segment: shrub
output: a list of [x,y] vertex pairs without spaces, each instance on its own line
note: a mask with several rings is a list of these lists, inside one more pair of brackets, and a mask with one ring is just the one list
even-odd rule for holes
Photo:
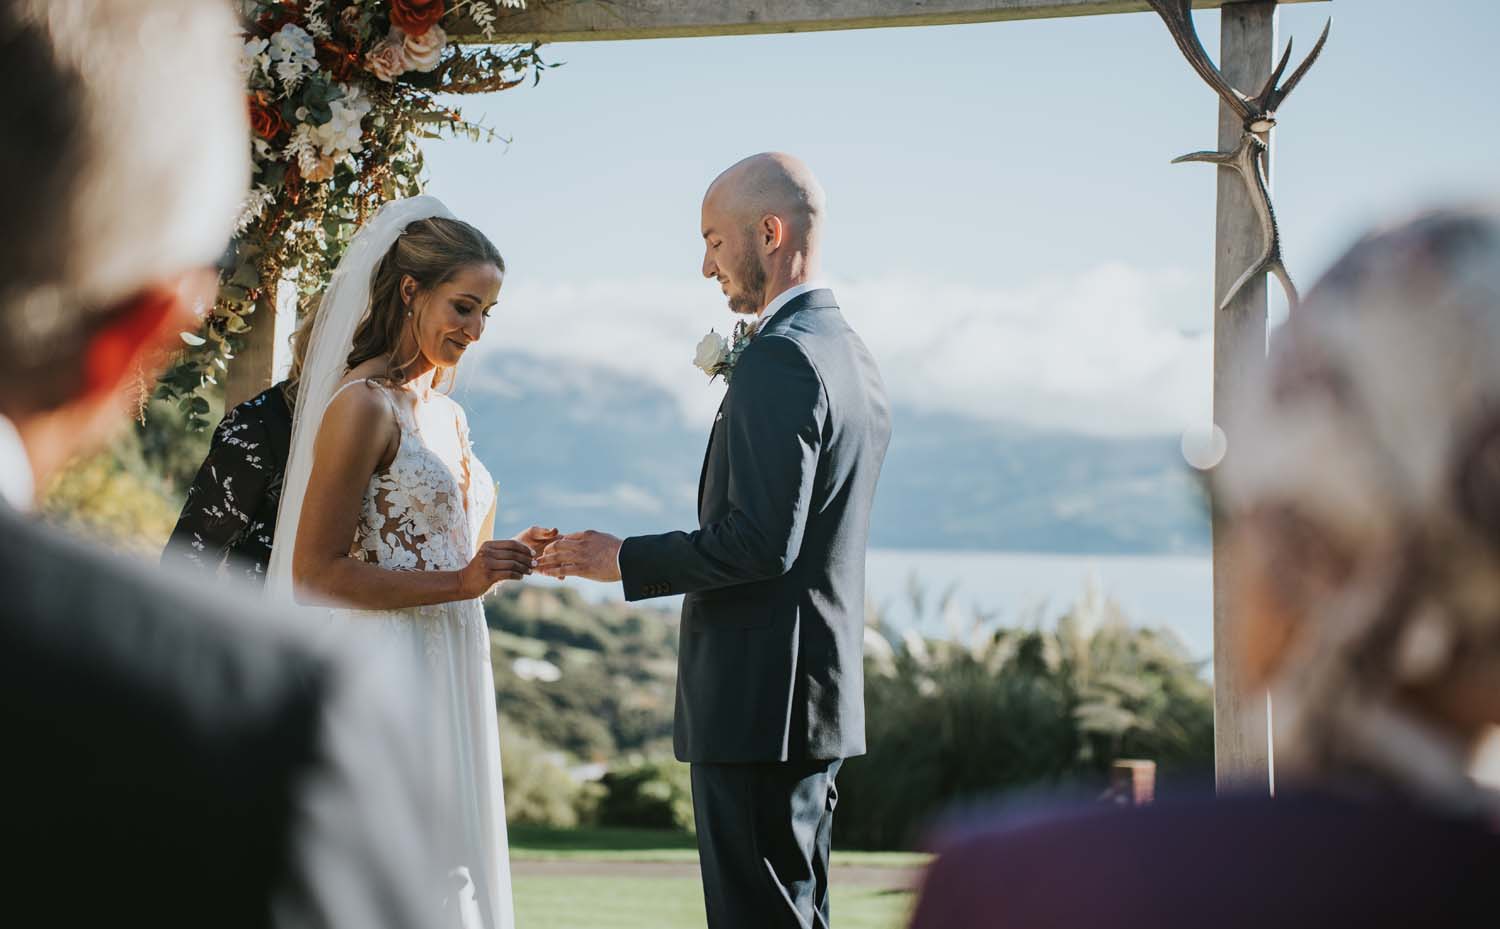
[[840,800],[835,836],[841,845],[874,848],[909,847],[927,821],[946,806],[971,802],[1016,787],[1103,786],[1110,763],[1121,757],[1153,759],[1165,775],[1211,765],[1213,748],[1211,688],[1168,632],[1131,628],[1114,605],[1091,593],[1057,622],[1054,631],[984,629],[977,623],[968,636],[933,642],[909,635],[894,643],[872,630],[867,635],[866,711],[868,754],[847,763],[839,776]]
[[[486,615],[492,630],[492,656],[499,710],[530,735],[582,759],[602,761],[624,753],[649,754],[662,751],[670,739],[675,691],[676,619],[660,611],[588,603],[572,590],[523,584],[504,587],[486,601]],[[555,680],[522,679],[512,671],[515,658],[545,658],[561,675]]]
[[689,767],[674,760],[647,760],[607,773],[601,781],[604,792],[597,809],[597,824],[605,826],[693,831],[694,826]]
[[73,462],[48,485],[40,499],[43,518],[70,531],[92,538],[117,550],[150,557],[159,556],[176,521],[180,502],[170,487],[147,466],[142,457],[139,440],[129,432],[103,452]]
[[570,829],[592,819],[599,792],[598,784],[578,783],[565,770],[554,752],[541,743],[517,731],[507,722],[502,722],[500,735],[506,814],[508,822]]

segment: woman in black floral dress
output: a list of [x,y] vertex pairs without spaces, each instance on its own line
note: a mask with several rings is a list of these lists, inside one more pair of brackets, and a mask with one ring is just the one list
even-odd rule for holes
[[306,317],[294,336],[292,366],[287,378],[229,411],[216,428],[208,454],[188,490],[185,504],[161,559],[166,567],[183,565],[217,574],[221,568],[256,583],[263,583],[270,557],[292,431],[296,386],[312,326]]

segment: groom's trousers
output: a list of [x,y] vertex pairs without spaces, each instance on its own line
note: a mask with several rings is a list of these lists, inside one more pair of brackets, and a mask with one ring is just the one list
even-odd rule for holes
[[830,925],[829,862],[833,814],[837,801],[836,779],[840,760],[753,764],[692,764],[691,771],[693,802],[709,929],[826,929]]

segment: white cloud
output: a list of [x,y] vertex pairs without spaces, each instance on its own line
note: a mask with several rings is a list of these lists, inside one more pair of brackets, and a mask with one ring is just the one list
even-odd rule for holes
[[[1115,263],[1099,265],[1070,276],[1041,277],[1012,286],[957,285],[899,275],[861,280],[831,279],[846,315],[876,355],[896,404],[1041,427],[1105,434],[1177,433],[1208,421],[1212,360],[1209,290],[1206,281],[1178,270],[1138,269]],[[640,279],[552,285],[519,284],[505,293],[480,351],[508,348],[547,358],[601,365],[648,379],[678,397],[685,417],[694,424],[710,420],[723,392],[691,365],[694,345],[711,326],[725,333],[734,323],[715,284],[705,281]]]

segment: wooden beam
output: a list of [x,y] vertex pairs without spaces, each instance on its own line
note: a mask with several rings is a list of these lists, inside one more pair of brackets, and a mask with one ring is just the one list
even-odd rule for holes
[[[502,12],[497,26],[496,41],[561,42],[736,35],[942,25],[1141,12],[1149,8],[1143,0],[530,0],[531,9]],[[473,42],[484,41],[481,32],[470,23],[456,25],[449,31],[457,40]],[[1195,8],[1217,9],[1231,0],[1194,0]],[[1292,2],[1321,2],[1317,0],[1288,0]]]
[[[1224,527],[1216,517],[1213,524],[1215,757],[1216,780],[1220,789],[1270,790],[1270,761],[1266,698],[1263,694],[1246,695],[1235,650],[1243,614],[1230,596],[1233,565],[1225,546]],[[1264,368],[1268,329],[1268,281],[1264,275],[1243,288],[1232,304],[1214,314],[1214,420],[1228,433],[1227,457],[1237,453],[1234,402],[1246,384]],[[1257,90],[1270,74],[1275,50],[1276,3],[1272,0],[1229,3],[1222,9],[1220,67],[1226,79],[1236,88]],[[1218,168],[1214,306],[1218,307],[1229,288],[1256,258],[1262,246],[1260,223],[1242,178],[1230,168]],[[1240,140],[1243,122],[1223,103],[1219,104],[1218,143],[1220,150],[1232,150]]]

